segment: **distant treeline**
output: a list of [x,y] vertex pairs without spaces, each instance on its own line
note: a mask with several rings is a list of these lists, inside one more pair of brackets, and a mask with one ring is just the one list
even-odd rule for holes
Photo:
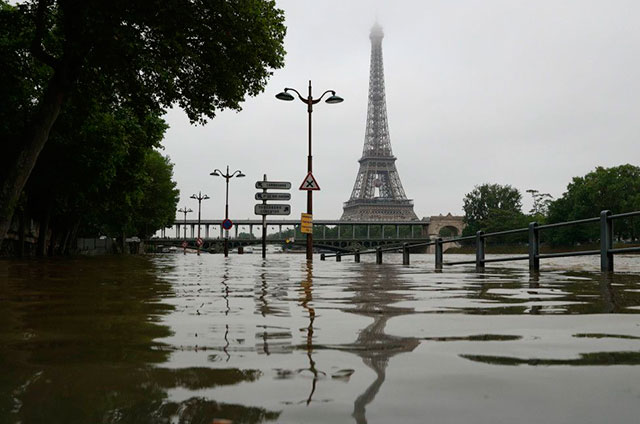
[[[598,217],[602,210],[610,210],[615,214],[640,210],[640,167],[627,164],[609,168],[598,167],[593,171],[581,177],[574,177],[568,185],[565,193],[558,199],[534,189],[526,190],[533,197],[533,206],[527,214],[522,211],[522,194],[515,188],[509,185],[489,184],[478,185],[464,197],[465,227],[462,235],[474,235],[477,231],[492,232],[527,227],[530,222],[541,224],[563,222]],[[590,223],[563,227],[542,231],[542,241],[552,246],[566,246],[597,242],[600,236],[598,223]],[[618,219],[613,227],[616,241],[637,241],[640,234],[640,219]],[[526,242],[527,234],[516,234],[487,239],[489,243],[517,243]]]

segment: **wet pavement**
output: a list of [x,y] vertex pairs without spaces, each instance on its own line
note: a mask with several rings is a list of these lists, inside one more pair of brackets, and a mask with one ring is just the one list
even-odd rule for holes
[[[0,423],[210,423],[223,418],[236,423],[280,422],[287,423],[525,423],[556,422],[567,423],[638,422],[640,400],[640,256],[616,257],[617,274],[598,273],[598,258],[575,258],[543,262],[541,273],[530,274],[523,263],[489,267],[482,274],[464,265],[435,272],[431,256],[413,254],[411,266],[402,266],[400,255],[385,256],[385,265],[374,265],[372,257],[363,257],[363,263],[316,261],[309,267],[302,255],[273,254],[264,262],[258,254],[229,256],[168,254],[149,257],[104,257],[0,262]],[[468,257],[447,255],[444,260],[462,260]]]

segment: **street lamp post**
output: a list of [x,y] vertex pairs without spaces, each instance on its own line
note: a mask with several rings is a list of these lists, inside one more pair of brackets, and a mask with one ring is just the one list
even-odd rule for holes
[[184,249],[184,253],[186,256],[186,247],[187,229],[186,219],[187,213],[193,212],[192,211],[192,209],[188,208],[185,206],[177,211],[184,214],[184,241],[185,245]]
[[201,240],[200,235],[201,210],[201,201],[204,200],[209,199],[209,195],[202,195],[200,191],[199,191],[198,195],[193,194],[190,198],[198,200],[198,228],[196,244],[197,246],[197,254],[200,255],[200,244]]
[[[228,204],[229,184],[229,180],[234,177],[245,177],[245,175],[239,170],[234,171],[231,175],[229,172],[229,167],[227,164],[226,174],[222,173],[219,169],[215,169],[210,175],[215,176],[222,176],[226,181],[225,209],[225,221],[229,220],[228,219]],[[229,229],[225,229],[224,246],[224,256],[228,257],[229,248],[228,250]]]
[[[308,97],[304,98],[298,91],[292,88],[285,88],[284,91],[276,95],[279,100],[290,101],[294,100],[294,96],[288,92],[291,91],[296,93],[301,101],[307,105],[308,117],[308,157],[307,163],[308,173],[312,173],[312,117],[313,105],[319,103],[326,94],[331,93],[331,96],[327,98],[325,102],[331,104],[341,103],[343,99],[335,94],[335,90],[327,90],[319,97],[315,99],[312,96],[312,88],[311,81],[309,81],[308,93]],[[313,233],[306,233],[306,258],[309,262],[313,260]],[[312,197],[312,191],[308,190],[307,193],[307,213],[312,215],[313,206]]]

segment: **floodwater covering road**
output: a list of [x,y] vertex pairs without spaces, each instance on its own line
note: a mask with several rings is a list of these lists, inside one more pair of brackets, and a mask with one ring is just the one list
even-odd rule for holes
[[377,266],[369,256],[362,263],[319,261],[308,266],[302,255],[273,254],[264,261],[257,255],[191,255],[170,254],[145,257],[102,257],[44,260],[0,260],[0,423],[210,423],[224,419],[237,423],[279,422],[286,423],[570,423],[637,422],[640,406],[640,256],[616,257],[616,274],[598,273],[598,258],[577,258],[543,262],[541,272],[532,274],[521,264],[494,266],[479,274],[471,267],[454,267],[435,272],[431,256],[413,254],[411,266],[403,266],[399,255],[384,256],[387,263]]

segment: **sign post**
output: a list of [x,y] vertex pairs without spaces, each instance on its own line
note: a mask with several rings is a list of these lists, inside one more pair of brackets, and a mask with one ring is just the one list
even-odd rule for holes
[[257,181],[255,185],[256,189],[261,189],[262,191],[255,194],[255,199],[263,202],[260,204],[256,204],[254,208],[254,213],[258,215],[262,215],[262,259],[266,258],[266,215],[290,215],[290,205],[286,204],[267,204],[267,200],[290,200],[291,196],[289,193],[268,193],[267,190],[289,190],[291,187],[291,183],[282,181],[267,181],[267,176],[265,173],[262,181]]
[[[262,232],[261,251],[262,259],[266,259],[266,214],[262,214]],[[263,191],[262,193],[264,197],[267,193],[268,186],[266,186],[267,180],[267,176],[265,173],[263,176]],[[266,200],[263,196],[262,205],[267,205]]]

